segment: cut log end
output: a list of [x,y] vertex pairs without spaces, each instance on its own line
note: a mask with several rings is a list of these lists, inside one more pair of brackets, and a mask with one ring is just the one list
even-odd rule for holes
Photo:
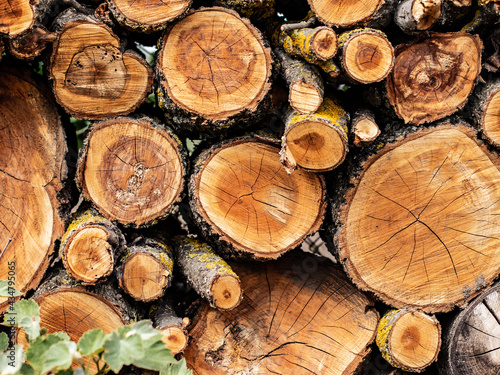
[[185,330],[180,327],[175,325],[171,325],[163,328],[161,330],[163,336],[162,340],[170,351],[174,355],[181,353],[186,347],[188,342],[188,338]]
[[227,9],[215,7],[202,9],[191,13],[173,26],[163,38],[157,67],[161,77],[161,85],[168,96],[176,106],[209,120],[224,120],[245,110],[254,111],[266,95],[270,87],[271,66],[272,62],[270,51],[265,45],[259,31],[235,12]]
[[347,28],[347,27],[357,25],[371,19],[381,7],[385,0],[373,0],[368,2],[361,0],[340,1],[330,0],[307,0],[312,10],[322,22],[329,26],[333,26]]
[[35,20],[35,13],[33,5],[29,0],[17,0],[13,1],[5,0],[0,0],[0,34],[12,38],[22,34],[29,30],[32,26]]
[[147,302],[158,298],[163,295],[165,290],[170,284],[171,277],[171,272],[170,268],[150,253],[144,252],[138,252],[133,254],[125,260],[121,271],[120,284],[124,291],[136,300]]
[[378,125],[375,121],[373,114],[362,114],[354,117],[352,124],[352,132],[354,135],[354,145],[359,146],[369,143],[376,139],[380,134],[381,132]]
[[421,372],[437,359],[441,343],[441,328],[439,323],[435,318],[417,310],[405,309],[403,310],[392,310],[385,314],[379,322],[377,338],[376,340],[384,358],[394,367],[400,368],[412,372]]
[[[342,44],[342,62],[346,72],[352,79],[358,82],[367,84],[380,81],[387,77],[394,65],[394,50],[392,45],[384,34],[373,29],[361,29],[349,32],[348,35],[343,37],[347,39]],[[342,41],[343,36],[339,37]]]
[[417,30],[427,30],[434,25],[434,24],[441,15],[441,8],[442,0],[422,0],[420,1],[414,1],[412,8],[412,15],[416,22],[416,26]]
[[323,100],[323,93],[320,89],[319,91],[317,86],[308,82],[298,81],[293,83],[290,87],[289,94],[289,99],[290,105],[300,113],[314,113],[318,109],[321,104]]
[[496,85],[494,89],[488,96],[484,105],[482,108],[481,128],[482,128],[484,136],[492,143],[498,147],[500,147],[500,85]]
[[242,294],[241,285],[238,277],[231,275],[224,275],[215,278],[212,283],[210,290],[212,294],[214,299],[214,303],[217,308],[225,310],[230,310],[236,307],[241,302]]
[[315,56],[319,59],[325,61],[333,58],[337,52],[338,46],[338,40],[337,35],[333,29],[326,27],[319,27],[315,29],[316,31],[312,38],[311,47]]
[[102,215],[111,220],[116,220],[123,224],[132,224],[136,226],[146,225],[158,218],[168,214],[179,199],[184,187],[185,166],[183,149],[177,138],[170,132],[162,129],[150,119],[145,118],[138,120],[127,118],[117,118],[94,125],[84,145],[85,150],[78,167],[78,181],[85,196],[94,203]]
[[226,244],[231,245],[233,250],[260,258],[276,258],[283,253],[296,246],[308,235],[316,231],[323,218],[324,202],[323,198],[324,190],[323,180],[317,175],[301,171],[289,176],[281,166],[277,147],[252,139],[240,139],[221,146],[215,147],[201,157],[206,160],[198,161],[199,171],[192,176],[190,190],[193,208],[210,226],[210,233],[217,233]]

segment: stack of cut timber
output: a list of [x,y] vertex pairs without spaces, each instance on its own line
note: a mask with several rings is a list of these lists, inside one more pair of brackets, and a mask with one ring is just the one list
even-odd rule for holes
[[[374,369],[385,375],[409,371],[443,375],[498,374],[498,286],[491,287],[500,274],[500,77],[500,1],[442,0],[111,0],[101,4],[71,0],[0,0],[0,279],[9,279],[25,298],[34,297],[42,307],[42,323],[51,331],[64,329],[76,340],[87,328],[103,325],[107,332],[132,319],[149,318],[162,333],[166,347],[186,360],[194,374],[369,374]],[[296,249],[317,253],[320,239],[334,263]],[[0,313],[8,308],[9,300],[0,297]]]

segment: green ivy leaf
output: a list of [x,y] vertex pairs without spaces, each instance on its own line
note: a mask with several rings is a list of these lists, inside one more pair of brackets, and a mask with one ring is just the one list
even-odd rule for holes
[[68,341],[62,341],[55,344],[50,347],[50,351],[45,354],[44,361],[44,372],[55,370],[55,371],[68,369],[70,367],[77,349],[76,343]]
[[22,345],[15,345],[12,351],[11,350],[0,353],[0,374],[5,375],[15,374],[21,370],[22,365],[25,360],[25,357]]
[[109,335],[105,334],[100,328],[98,329],[93,329],[88,331],[83,334],[78,342],[78,350],[82,356],[91,356],[97,354],[103,350],[103,345]]
[[9,339],[8,335],[4,332],[0,332],[0,352],[6,351],[9,346]]
[[10,326],[16,326],[20,328],[23,328],[31,340],[39,336],[40,332],[40,327],[39,306],[32,300],[21,300],[16,302],[8,307],[8,311],[4,316],[4,324]]
[[21,368],[18,374],[15,375],[36,375],[34,370],[29,364],[25,363],[23,363]]
[[[68,368],[72,360],[71,348],[66,344],[70,344],[70,339],[68,335],[62,332],[57,332],[44,336],[38,336],[35,340],[31,342],[26,352],[26,358],[30,363],[38,374],[43,374],[50,370],[56,366],[60,366],[64,363],[69,363]],[[56,351],[61,358],[58,359],[54,358],[53,351]],[[66,350],[60,345],[62,344],[66,345]],[[72,343],[74,346],[74,351],[76,351],[76,344]]]
[[160,375],[193,375],[192,371],[187,368],[186,362],[184,358],[182,360],[177,362],[177,363],[169,365],[166,369],[160,371]]
[[0,297],[6,297],[6,298],[10,297],[14,297],[23,295],[24,294],[16,290],[13,286],[9,286],[9,283],[13,283],[6,280],[0,280]]
[[124,365],[130,365],[137,358],[142,358],[145,354],[142,342],[141,336],[132,330],[131,326],[124,326],[118,328],[116,331],[112,332],[106,341],[103,346],[106,351],[103,356],[104,359],[115,373],[119,372]]

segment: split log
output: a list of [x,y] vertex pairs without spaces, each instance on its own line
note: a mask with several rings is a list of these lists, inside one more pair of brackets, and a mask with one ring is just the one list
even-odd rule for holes
[[355,146],[360,146],[365,145],[371,142],[379,136],[381,132],[377,123],[374,116],[373,112],[366,110],[360,110],[354,114],[351,124],[351,131],[354,136],[353,142]]
[[185,15],[191,6],[191,0],[171,0],[167,1],[157,0],[144,0],[140,1],[134,0],[108,0],[108,8],[112,13],[114,17],[121,25],[142,32],[154,32],[163,29],[172,21]]
[[257,258],[276,258],[301,243],[306,236],[317,231],[324,217],[325,203],[324,196],[325,192],[324,181],[321,176],[299,170],[291,176],[287,174],[280,163],[278,146],[253,138],[238,138],[216,145],[202,154],[195,163],[195,170],[190,180],[189,189],[191,210],[197,223],[207,238],[217,241],[218,249],[229,255],[244,255]]
[[154,327],[155,328],[162,331],[163,336],[162,340],[174,355],[182,353],[188,344],[188,336],[186,328],[189,324],[189,318],[178,318],[174,311],[166,301],[162,300],[152,308],[149,315]]
[[344,33],[339,36],[339,48],[342,52],[341,58],[341,62],[345,72],[354,82],[358,82],[366,84],[380,81],[387,77],[394,65],[394,49],[391,43],[385,34],[379,30],[368,28],[350,30]]
[[235,11],[214,6],[213,8],[205,8],[192,12],[168,30],[162,39],[156,66],[159,80],[158,95],[159,106],[166,110],[166,117],[173,120],[181,130],[194,129],[205,134],[220,128],[230,127],[240,120],[252,115],[260,116],[262,112],[260,107],[270,87],[272,62],[270,50],[265,44],[259,31],[246,20],[241,18]]
[[[429,313],[450,311],[454,306],[463,306],[496,278],[500,272],[499,253],[500,224],[497,220],[500,214],[500,193],[496,186],[500,182],[499,159],[477,140],[477,134],[469,127],[444,124],[440,126],[416,132],[383,147],[361,165],[361,171],[353,169],[352,188],[346,193],[346,204],[339,206],[334,204],[332,214],[339,228],[334,234],[340,252],[339,257],[349,275],[361,289],[372,291],[388,304],[400,308],[413,307]],[[395,139],[393,133],[385,139]],[[350,168],[356,168],[353,161]]]
[[451,325],[443,331],[443,347],[438,362],[440,375],[471,375],[475,374],[494,375],[498,373],[500,338],[500,302],[499,295],[500,285],[497,283],[478,297],[455,317]]
[[53,89],[57,102],[64,107],[67,112],[77,118],[86,119],[103,119],[132,112],[143,102],[151,90],[152,78],[152,70],[144,60],[134,53],[121,52],[119,38],[115,36],[109,27],[101,23],[78,20],[65,23],[54,46],[49,69],[50,77],[53,81]]
[[116,268],[116,274],[120,287],[129,295],[137,301],[148,302],[159,298],[164,295],[166,289],[171,285],[173,269],[173,256],[172,249],[162,241],[149,238],[145,238],[139,237],[131,246],[127,247],[127,254],[121,258]]
[[[49,257],[54,249],[55,242],[64,232],[64,223],[67,199],[63,183],[67,174],[67,165],[65,159],[67,151],[66,139],[56,105],[48,88],[31,78],[28,70],[16,70],[3,65],[0,71],[0,252],[0,279],[8,280],[10,266],[15,268],[15,288],[23,293],[37,287],[49,263]],[[0,311],[4,311],[7,306],[7,299],[0,296]]]
[[281,72],[289,88],[288,100],[291,107],[300,113],[305,114],[310,114],[316,112],[323,101],[324,89],[324,85],[321,76],[317,70],[302,60],[294,59],[282,50],[277,47],[274,51],[280,64]]
[[376,342],[383,356],[392,366],[403,369],[410,372],[421,372],[437,359],[441,343],[441,327],[435,316],[430,316],[418,310],[406,309],[400,310],[389,310],[381,319],[378,326]]
[[441,13],[442,0],[405,0],[398,4],[397,12],[394,17],[395,22],[404,32],[409,34],[430,29],[435,24]]
[[61,240],[60,251],[64,266],[69,273],[76,279],[86,284],[94,284],[110,275],[113,270],[115,259],[123,253],[125,244],[125,239],[122,233],[113,223],[101,216],[94,210],[87,210],[78,215],[75,219],[69,226]]
[[195,375],[227,374],[232,375],[245,373],[260,374],[323,374],[352,374],[370,351],[369,346],[375,338],[378,314],[371,306],[371,301],[349,283],[341,271],[330,263],[326,263],[314,256],[298,252],[293,255],[287,254],[280,260],[261,264],[237,263],[231,265],[240,276],[245,294],[241,306],[231,311],[220,311],[212,309],[206,304],[199,309],[190,332],[192,340],[185,352],[185,358]]
[[52,33],[42,26],[35,26],[26,34],[8,40],[7,44],[7,48],[10,54],[17,59],[32,60],[40,55],[45,49],[48,43],[52,43],[57,37],[56,33]]
[[494,145],[500,147],[500,80],[492,80],[476,91],[475,96],[472,101],[473,105],[473,116],[486,139]]
[[[337,52],[338,44],[338,40],[337,35],[334,30],[329,27],[324,26],[320,26],[315,28],[305,28],[295,29],[281,33],[280,38],[280,43],[286,52],[294,56],[299,56],[308,62],[313,63],[312,61],[325,61],[333,58]],[[285,25],[283,25],[282,30]]]
[[184,186],[184,179],[186,172],[186,153],[179,140],[173,133],[148,118],[137,119],[121,117],[94,124],[84,143],[78,165],[77,175],[78,183],[85,197],[93,202],[103,216],[110,220],[139,227],[150,224],[154,221],[169,214],[175,203],[180,201]]
[[433,34],[427,39],[407,45],[399,46],[396,50],[396,60],[393,70],[387,79],[387,95],[397,114],[407,123],[411,123],[416,125],[437,120],[454,113],[465,105],[474,86],[481,69],[481,59],[482,43],[479,37],[462,32],[457,33]]
[[21,35],[30,29],[34,23],[36,15],[34,8],[34,4],[29,0],[0,0],[0,34],[12,38]]
[[188,281],[189,285],[202,297],[208,301],[212,307],[224,310],[229,310],[233,309],[239,305],[243,296],[240,281],[238,277],[224,259],[217,255],[213,249],[208,245],[198,240],[185,237],[176,239],[174,247],[175,251],[176,264]]
[[307,171],[320,172],[332,170],[343,162],[348,151],[348,130],[349,114],[339,105],[338,101],[326,98],[316,113],[309,115],[303,115],[291,109],[285,116],[285,130],[282,140],[281,156],[280,160],[289,174],[299,166]]

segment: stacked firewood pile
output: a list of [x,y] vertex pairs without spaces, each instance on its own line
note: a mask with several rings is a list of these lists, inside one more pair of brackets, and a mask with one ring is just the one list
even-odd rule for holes
[[[499,374],[500,363],[500,285],[494,283],[500,273],[500,79],[500,2],[493,0],[213,0],[109,0],[101,3],[90,0],[0,0],[0,280],[15,272],[15,288],[40,303],[42,324],[51,331],[65,330],[75,341],[89,328],[101,327],[108,332],[130,320],[148,318],[164,333],[165,344],[177,355],[185,357],[194,374],[395,374],[404,371],[447,374]],[[9,301],[0,297],[0,312],[6,311]]]

